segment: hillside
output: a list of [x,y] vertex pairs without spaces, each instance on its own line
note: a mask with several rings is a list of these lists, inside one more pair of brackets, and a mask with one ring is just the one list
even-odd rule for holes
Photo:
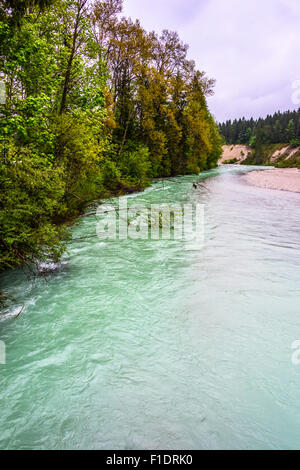
[[251,156],[252,152],[252,150],[249,146],[245,145],[225,145],[221,148],[223,149],[223,153],[220,159],[219,160],[219,164],[242,164],[247,158]]
[[224,145],[222,157],[219,160],[219,164],[237,164],[260,165],[270,165],[278,167],[295,167],[300,168],[300,147],[293,147],[287,144],[270,144],[268,145],[262,145],[259,152],[246,145]]

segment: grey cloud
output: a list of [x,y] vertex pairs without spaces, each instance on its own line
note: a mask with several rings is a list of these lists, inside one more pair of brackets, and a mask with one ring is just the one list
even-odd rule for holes
[[300,2],[296,0],[229,0],[125,0],[125,13],[134,18],[139,18],[146,29],[159,31],[164,28],[178,31],[182,39],[190,45],[190,58],[194,59],[201,70],[205,70],[209,76],[216,78],[217,82],[214,96],[209,99],[210,108],[218,121],[243,116],[264,116],[277,110],[286,110],[298,107],[292,101],[292,83],[300,77],[299,53],[300,46],[299,35],[300,13]]

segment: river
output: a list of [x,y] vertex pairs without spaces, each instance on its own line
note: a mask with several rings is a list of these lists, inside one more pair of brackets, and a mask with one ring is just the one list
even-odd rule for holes
[[[188,250],[182,240],[138,241],[129,240],[101,242],[95,235],[96,217],[81,218],[71,230],[74,238],[60,267],[45,279],[37,278],[15,271],[1,275],[1,289],[15,299],[10,308],[17,312],[24,303],[24,312],[17,318],[0,322],[0,340],[6,344],[6,364],[0,364],[0,449],[300,449],[300,365],[293,365],[291,344],[300,338],[300,227],[300,194],[254,188],[243,181],[241,174],[257,168],[228,166],[203,173],[198,177],[185,176],[155,183],[143,193],[127,196],[128,201],[148,204],[166,202],[177,203],[198,202],[205,205],[205,241],[202,250]],[[195,191],[192,184],[196,179],[205,184]]]

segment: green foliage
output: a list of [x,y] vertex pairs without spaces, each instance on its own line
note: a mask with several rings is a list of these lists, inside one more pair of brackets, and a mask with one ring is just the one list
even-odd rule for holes
[[234,164],[238,163],[238,159],[237,158],[233,158],[228,160],[227,160],[223,162],[224,165],[229,164]]
[[287,144],[261,144],[259,148],[259,152],[255,147],[253,152],[249,153],[246,159],[241,163],[244,165],[275,165],[274,161],[270,160],[271,156],[276,152],[277,152],[279,160],[280,158],[285,159],[289,154],[282,152],[287,146]]
[[256,148],[256,138],[259,131],[261,144],[265,145],[272,144],[293,142],[296,139],[300,139],[300,109],[297,111],[277,112],[272,116],[268,115],[265,119],[260,118],[255,121],[252,117],[249,121],[244,118],[238,120],[228,121],[219,125],[220,131],[227,144],[249,144],[252,148]]
[[291,119],[286,129],[286,133],[287,139],[289,142],[295,139],[295,125],[293,119]]
[[125,180],[128,185],[135,185],[140,188],[146,187],[149,182],[149,176],[151,173],[151,164],[149,160],[149,149],[141,145],[137,146],[133,143],[129,142],[126,147],[121,154],[118,161],[118,166],[120,173]]
[[55,0],[2,0],[0,8],[0,19],[4,19],[8,21],[14,26],[18,24],[22,18],[28,11],[29,8],[36,7],[42,10],[49,6]]
[[253,136],[250,138],[249,145],[253,150],[256,146],[256,142],[257,140],[256,136]]
[[36,159],[27,148],[17,148],[12,144],[1,148],[0,173],[0,191],[1,195],[0,210],[0,269],[2,269],[36,259],[43,259],[49,256],[57,260],[63,249],[63,245],[56,242],[65,233],[62,227],[53,224],[50,219],[62,210],[61,201],[64,191],[64,183],[60,169],[51,169],[43,167]]
[[300,138],[296,139],[292,139],[290,142],[290,146],[294,148],[300,147]]
[[296,168],[300,169],[300,151],[298,152],[290,158],[286,159],[283,159],[277,163],[276,162],[276,167],[281,168]]
[[110,160],[106,160],[102,168],[102,175],[103,183],[104,187],[109,189],[110,190],[115,191],[119,189],[120,188],[121,174],[121,173],[117,167],[115,162]]
[[160,37],[153,33],[147,33],[137,21],[119,17],[122,5],[122,0],[89,1],[85,0],[25,0],[21,2],[5,0],[0,7],[0,79],[6,84],[6,103],[0,106],[0,165],[1,169],[0,234],[0,269],[34,262],[47,257],[58,258],[64,250],[62,239],[67,235],[62,223],[77,216],[88,201],[113,194],[144,189],[148,185],[151,178],[198,172],[215,167],[221,154],[222,139],[217,126],[208,109],[206,97],[211,94],[214,81],[207,78],[204,73],[196,70],[194,62],[187,59],[187,46],[182,43],[177,33],[163,31]]
[[85,203],[97,197],[102,188],[100,164],[103,151],[105,147],[105,141],[100,140],[95,131],[96,126],[94,122],[90,122],[85,115],[79,116],[73,116],[69,114],[53,116],[52,126],[55,137],[54,148],[55,155],[54,166],[62,168],[64,175],[65,188],[64,197],[65,203],[68,210],[65,215],[68,217],[73,216],[77,211],[83,207]]

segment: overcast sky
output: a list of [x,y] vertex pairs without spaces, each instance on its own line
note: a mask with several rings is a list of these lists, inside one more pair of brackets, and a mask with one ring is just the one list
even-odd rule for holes
[[[134,19],[139,18],[146,29],[160,31],[164,29],[177,30],[183,41],[190,45],[189,57],[195,60],[199,68],[217,80],[214,97],[209,98],[209,106],[216,119],[220,121],[231,118],[264,116],[277,110],[297,109],[300,105],[300,99],[296,99],[292,84],[300,90],[300,0],[124,0],[124,13]],[[295,95],[300,98],[300,93]]]

